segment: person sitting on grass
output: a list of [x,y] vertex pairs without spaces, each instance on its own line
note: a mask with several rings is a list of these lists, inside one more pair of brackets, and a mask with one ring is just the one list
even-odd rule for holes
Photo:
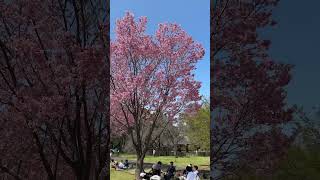
[[128,160],[125,160],[124,165],[126,168],[129,168],[129,164]]
[[117,163],[118,162],[114,161],[114,159],[111,159],[111,168],[115,168],[113,169],[117,170]]
[[143,173],[145,172],[141,173],[140,174],[140,178],[143,180],[161,180],[161,177],[157,175],[151,175],[147,173]]
[[197,176],[192,170],[192,168],[193,167],[189,166],[186,168],[187,174],[186,180],[196,180]]
[[198,166],[195,165],[193,168],[193,172],[198,175],[199,174],[198,170]]
[[200,178],[198,170],[198,166],[195,165],[193,168],[193,171],[196,175],[196,180],[199,180]]
[[118,170],[123,170],[128,168],[124,165],[124,164],[122,160],[121,159],[121,163],[120,161],[117,165]]
[[181,171],[176,174],[176,179],[174,180],[185,180],[186,178],[184,175],[184,171]]
[[141,174],[140,172],[140,178],[143,180],[150,180],[151,175],[150,175],[146,173],[142,172]]
[[151,178],[150,176],[150,180],[161,180],[161,177],[158,175],[153,175]]
[[162,163],[160,160],[158,163],[153,165],[152,168],[153,175],[156,175],[161,176]]
[[167,172],[165,176],[164,175],[165,180],[170,180],[173,176],[174,178],[174,174],[176,171],[176,169],[173,163],[174,162],[170,162],[170,164],[167,170]]
[[186,177],[188,173],[188,169],[191,168],[192,170],[192,164],[189,164],[189,166],[188,164],[183,172],[183,175]]
[[123,161],[119,162],[113,160],[115,159],[111,159],[111,168],[114,168],[116,170],[122,170],[127,169],[127,166],[126,168],[124,164]]

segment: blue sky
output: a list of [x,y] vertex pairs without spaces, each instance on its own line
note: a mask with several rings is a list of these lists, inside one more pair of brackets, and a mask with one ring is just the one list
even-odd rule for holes
[[111,39],[114,39],[114,29],[116,20],[124,16],[125,12],[128,11],[134,13],[135,17],[146,16],[148,20],[147,30],[149,34],[153,34],[157,28],[159,23],[168,22],[180,24],[185,31],[194,38],[194,40],[202,44],[206,52],[204,57],[197,65],[197,69],[195,72],[195,78],[203,84],[200,90],[200,94],[208,98],[210,97],[210,34],[210,0],[204,0],[199,1],[189,0],[111,0],[110,20],[111,26]]
[[277,27],[267,30],[262,33],[263,37],[272,41],[270,52],[270,54],[275,60],[294,65],[292,81],[290,83],[288,89],[288,100],[289,104],[296,104],[304,107],[306,111],[311,111],[314,105],[319,107],[320,102],[320,98],[319,94],[320,90],[320,85],[319,81],[320,73],[320,62],[319,58],[320,46],[319,47],[320,38],[319,34],[320,30],[319,17],[320,19],[320,13],[318,9],[320,5],[320,1],[311,1],[307,3],[301,3],[301,1],[280,1],[279,5],[275,9],[273,16],[278,23]]

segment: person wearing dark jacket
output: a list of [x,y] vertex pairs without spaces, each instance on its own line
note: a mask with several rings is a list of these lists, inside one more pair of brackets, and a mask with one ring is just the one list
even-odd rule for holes
[[153,165],[152,168],[153,175],[157,175],[160,176],[161,175],[162,163],[160,160],[158,163]]
[[170,180],[173,176],[174,178],[175,171],[176,173],[176,168],[173,163],[174,162],[170,162],[170,164],[167,170],[167,172],[164,178],[166,179],[164,180]]

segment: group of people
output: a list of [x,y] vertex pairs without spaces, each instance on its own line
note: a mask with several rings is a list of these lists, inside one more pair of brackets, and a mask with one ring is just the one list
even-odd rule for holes
[[[160,180],[162,175],[163,175],[164,179],[167,180],[175,179],[175,180],[179,179],[180,180],[200,180],[199,172],[198,170],[198,166],[190,164],[186,167],[183,171],[179,172],[176,171],[176,168],[173,162],[170,162],[169,166],[167,168],[166,172],[162,172],[162,162],[160,161],[155,164],[153,164],[150,172],[146,173],[142,173],[141,172],[140,177],[145,180],[155,180],[159,179]],[[113,159],[111,159],[111,168],[113,168],[116,170],[124,170],[128,169],[130,165],[128,160],[118,162]]]
[[183,175],[178,178],[181,180],[199,180],[200,178],[198,168],[199,167],[195,165],[194,167],[191,163],[190,166],[189,164],[183,172]]
[[122,159],[120,162],[118,162],[113,159],[111,159],[111,168],[114,168],[116,170],[124,170],[129,168],[129,164],[128,160],[125,160],[123,163]]
[[152,180],[155,179],[159,179],[161,178],[161,174],[164,174],[164,179],[166,180],[170,180],[174,178],[176,179],[183,180],[200,180],[200,178],[198,170],[198,166],[193,166],[192,164],[188,165],[182,173],[177,173],[176,171],[176,167],[175,167],[173,162],[170,162],[170,164],[168,167],[166,172],[162,172],[162,163],[160,160],[159,162],[153,165],[150,173],[141,173],[140,177],[141,176],[144,179],[148,179]]

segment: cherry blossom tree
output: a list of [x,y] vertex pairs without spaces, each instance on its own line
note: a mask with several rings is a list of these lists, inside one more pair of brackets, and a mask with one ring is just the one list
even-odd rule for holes
[[136,150],[137,158],[137,162],[136,177],[143,171],[144,158],[155,138],[161,134],[161,130],[158,135],[154,135],[156,123],[161,120],[168,119],[162,123],[170,123],[175,121],[181,112],[191,112],[199,107],[198,101],[200,100],[199,92],[200,83],[195,80],[193,72],[196,64],[204,55],[204,50],[200,44],[195,42],[179,25],[167,23],[160,24],[154,35],[150,35],[146,34],[147,17],[142,17],[136,22],[132,13],[127,12],[125,16],[117,21],[115,30],[116,34],[116,38],[111,42],[111,72],[112,76],[111,89],[111,117],[112,131],[119,133],[128,133]]
[[273,171],[276,163],[283,157],[293,138],[285,135],[282,129],[282,125],[292,120],[292,115],[295,109],[286,104],[286,87],[291,79],[291,72],[292,66],[272,60],[268,54],[268,49],[270,45],[270,41],[262,39],[259,35],[258,31],[277,24],[272,18],[272,10],[277,4],[279,0],[217,0],[212,3],[211,22],[212,29],[211,34],[211,57],[213,61],[211,65],[213,96],[211,98],[212,126],[211,133],[211,168],[213,177],[218,179],[222,176],[231,174],[245,166],[249,166],[257,173],[262,173],[265,175]]
[[55,1],[45,0],[19,0],[5,1],[1,0],[0,5],[0,141],[0,177],[4,179],[28,179],[32,180],[43,179],[70,179],[85,180],[102,178],[107,179],[109,167],[107,162],[109,157],[109,86],[109,37],[107,19],[107,2],[98,0],[85,1],[59,0]]

